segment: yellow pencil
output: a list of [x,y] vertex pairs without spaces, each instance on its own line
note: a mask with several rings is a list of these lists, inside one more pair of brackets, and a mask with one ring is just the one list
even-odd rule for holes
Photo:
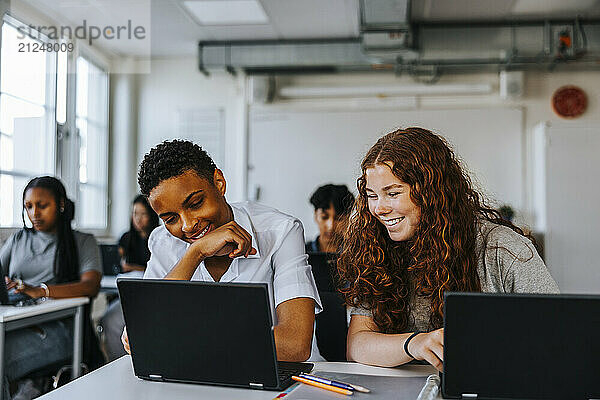
[[336,387],[318,382],[310,380],[295,376],[292,376],[292,379],[299,382],[320,388],[338,393],[346,395],[352,395],[353,393],[352,391]]

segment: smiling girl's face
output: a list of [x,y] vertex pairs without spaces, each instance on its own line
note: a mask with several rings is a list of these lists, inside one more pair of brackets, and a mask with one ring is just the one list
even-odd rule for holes
[[388,162],[383,164],[377,164],[373,167],[367,168],[365,172],[366,178],[366,192],[369,211],[372,215],[384,225],[387,230],[390,237],[393,241],[405,241],[412,238],[418,226],[420,219],[420,208],[415,205],[410,197],[410,186],[396,177],[392,172],[392,166]]

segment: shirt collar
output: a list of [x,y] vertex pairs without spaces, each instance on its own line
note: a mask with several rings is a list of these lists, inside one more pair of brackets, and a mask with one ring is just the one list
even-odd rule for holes
[[252,255],[251,253],[247,258],[260,258],[260,252],[251,220],[246,210],[240,207],[237,207],[233,205],[230,205],[233,213],[234,221],[239,225],[251,235],[252,243],[252,247],[256,250],[256,254]]

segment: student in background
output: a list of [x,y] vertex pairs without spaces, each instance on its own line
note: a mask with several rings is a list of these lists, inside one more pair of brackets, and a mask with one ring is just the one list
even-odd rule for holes
[[340,248],[342,234],[347,225],[348,217],[354,204],[354,197],[345,185],[328,184],[318,187],[309,199],[314,208],[314,218],[319,228],[319,235],[313,241],[306,243],[306,250],[324,309],[316,318],[316,337],[321,355],[329,361],[346,361],[347,321],[347,312],[342,298],[337,289],[337,283],[338,279],[336,265],[338,252]]
[[351,310],[347,351],[348,359],[376,366],[395,366],[414,360],[425,360],[441,371],[443,367],[443,302],[445,291],[525,293],[557,293],[558,288],[529,238],[518,228],[491,209],[473,188],[468,175],[464,172],[452,151],[441,137],[421,128],[408,128],[385,135],[369,150],[361,164],[362,175],[358,180],[357,212],[351,219],[345,235],[338,267],[342,279],[350,284],[341,289]]
[[339,236],[341,233],[341,227],[343,219],[347,218],[354,204],[354,196],[348,189],[346,185],[341,185],[327,184],[316,189],[310,198],[310,202],[314,208],[314,217],[319,229],[319,236],[306,244],[306,253],[324,252],[333,253],[337,252],[339,243]]
[[[318,351],[313,340],[314,315],[322,308],[304,248],[303,226],[299,220],[271,208],[250,202],[228,203],[225,197],[226,183],[224,176],[204,150],[191,142],[175,140],[161,143],[146,154],[140,166],[138,181],[141,190],[164,223],[152,232],[149,239],[151,256],[144,277],[215,282],[257,282],[268,283],[273,295],[277,325],[273,328],[278,359],[286,361],[303,361],[310,357],[311,347],[316,358]],[[128,352],[129,348],[126,332],[123,332],[123,344]],[[189,318],[195,318],[192,308]]]
[[133,201],[132,212],[129,231],[123,234],[119,241],[119,252],[122,258],[121,266],[123,272],[138,271],[145,271],[147,262],[150,258],[150,252],[148,248],[148,239],[150,234],[159,224],[158,216],[150,206],[146,198],[142,195],[137,195]]
[[[150,252],[148,248],[148,239],[150,234],[159,224],[158,216],[150,206],[146,198],[142,195],[137,195],[134,200],[132,206],[132,212],[129,231],[123,234],[119,241],[119,252],[122,258],[121,265],[124,273],[137,273],[141,277],[146,268],[147,263],[150,258]],[[109,362],[114,360],[125,354],[120,338],[125,324],[120,301],[117,299],[111,302],[100,322],[103,330],[103,338],[106,355]]]
[[[23,209],[32,225],[31,229],[26,226],[23,216],[24,227],[9,238],[0,251],[0,263],[7,288],[18,293],[24,293],[33,298],[47,297],[64,298],[85,296],[93,297],[99,292],[101,276],[101,267],[99,249],[95,239],[92,235],[72,230],[71,223],[74,216],[74,203],[67,198],[65,188],[58,179],[48,176],[35,178],[28,183],[23,192]],[[34,371],[72,357],[72,330],[65,321],[53,321],[33,327],[7,332],[4,345],[5,351],[5,382],[21,380],[18,390],[19,398],[31,398],[39,396],[42,390],[41,382],[23,378]],[[2,398],[9,399],[7,383]]]

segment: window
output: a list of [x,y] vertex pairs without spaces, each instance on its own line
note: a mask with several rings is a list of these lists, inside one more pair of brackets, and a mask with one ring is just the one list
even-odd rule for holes
[[38,38],[25,37],[18,31],[19,23],[8,16],[2,24],[0,78],[0,227],[21,226],[22,190],[26,183],[34,176],[55,174],[56,130],[55,114],[56,62],[56,52],[19,52],[19,46],[44,43],[42,34]]
[[[76,204],[75,224],[80,229],[106,231],[108,225],[108,73],[92,61],[92,57],[79,52],[78,48],[71,45],[73,52],[31,51],[33,44],[54,43],[50,39],[6,14],[2,20],[0,49],[1,53],[0,76],[0,227],[18,227],[22,225],[22,191],[27,182],[35,176],[50,175],[58,176],[65,185],[68,195]],[[30,33],[29,37],[22,32]]]
[[79,133],[79,184],[77,210],[77,222],[79,227],[91,229],[107,229],[107,216],[108,159],[108,74],[85,58],[80,56],[77,60],[76,82],[76,126]]

